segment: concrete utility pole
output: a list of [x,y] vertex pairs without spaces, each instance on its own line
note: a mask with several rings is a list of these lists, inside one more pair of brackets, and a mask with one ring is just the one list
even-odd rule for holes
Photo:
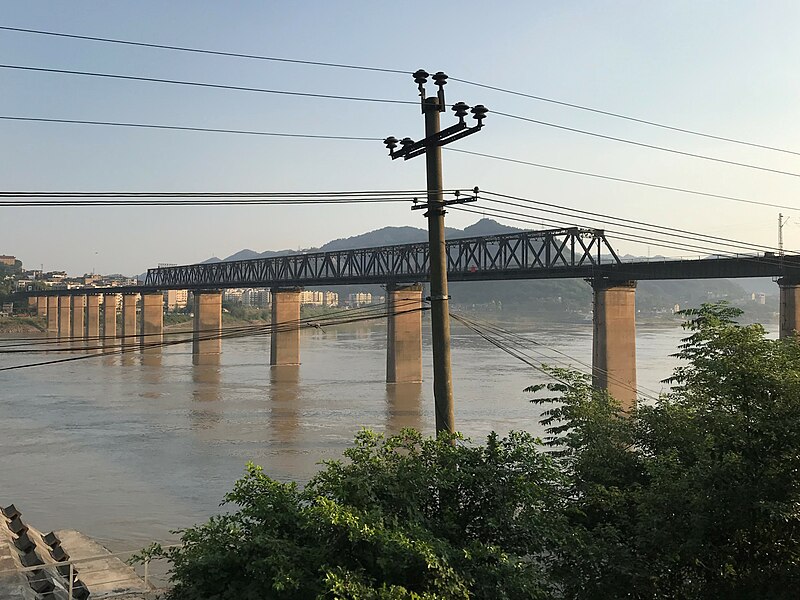
[[[423,70],[419,70],[412,75],[418,86],[425,123],[425,138],[416,142],[407,137],[400,141],[390,136],[384,141],[392,159],[401,158],[407,160],[422,154],[426,154],[427,192],[427,204],[415,205],[412,209],[427,209],[429,239],[431,323],[432,331],[435,411],[437,433],[444,431],[451,432],[455,431],[450,351],[449,303],[444,218],[446,205],[476,201],[478,197],[462,198],[457,194],[455,200],[444,200],[442,177],[441,146],[481,130],[488,109],[481,105],[471,108],[461,101],[451,107],[460,121],[444,130],[440,130],[440,113],[446,110],[444,87],[448,77],[440,71],[431,76],[439,89],[436,97],[426,98],[425,87],[429,74]],[[478,123],[473,127],[468,127],[464,120],[469,111]],[[401,149],[395,151],[399,142]]]

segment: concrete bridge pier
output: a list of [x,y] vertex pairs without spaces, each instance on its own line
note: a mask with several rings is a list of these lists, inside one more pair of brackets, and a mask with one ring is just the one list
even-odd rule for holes
[[592,370],[594,388],[604,389],[619,402],[623,411],[629,412],[635,408],[637,399],[636,382],[635,305],[636,281],[618,281],[597,278],[591,281],[594,295],[593,340],[593,353]]
[[136,343],[137,327],[136,310],[138,293],[124,293],[122,304],[122,330],[121,332],[123,345],[132,345]]
[[160,351],[160,345],[163,340],[163,294],[159,292],[142,293],[142,315],[141,324],[142,346],[144,351]]
[[400,384],[422,382],[422,310],[422,285],[411,285],[409,286],[387,286],[387,311],[388,315],[387,332],[387,359],[386,382]]
[[781,339],[797,335],[800,330],[800,279],[784,277],[778,280],[780,296],[779,315],[779,334]]
[[193,343],[192,348],[194,365],[209,365],[218,364],[221,351],[221,340],[220,336],[222,327],[222,290],[197,290],[193,292],[194,300]]
[[86,296],[82,295],[76,295],[71,297],[72,303],[72,307],[71,336],[74,342],[83,343],[85,335],[85,320]]
[[90,346],[97,346],[99,343],[100,327],[99,294],[89,294],[86,298],[86,337]]
[[58,296],[47,296],[47,331],[50,333],[57,333],[59,329],[59,321]]
[[36,298],[37,317],[42,318],[46,318],[48,314],[47,305],[47,296],[40,296]]
[[59,338],[66,338],[70,336],[71,332],[71,297],[68,295],[60,295],[58,298],[58,332]]
[[116,343],[117,331],[117,294],[105,294],[103,298],[103,339],[104,345],[113,345]]
[[300,321],[300,288],[272,288],[271,293],[271,340],[270,365],[279,366],[296,365],[300,364],[300,335],[299,331]]

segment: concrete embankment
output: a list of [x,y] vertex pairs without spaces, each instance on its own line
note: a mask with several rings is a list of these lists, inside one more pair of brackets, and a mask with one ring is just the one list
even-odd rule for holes
[[75,530],[61,530],[44,535],[22,519],[22,514],[11,504],[2,510],[0,517],[0,597],[4,600],[36,600],[40,598],[67,598],[71,580],[75,600],[113,598],[121,600],[152,600],[159,591],[146,583],[132,568],[95,541]]

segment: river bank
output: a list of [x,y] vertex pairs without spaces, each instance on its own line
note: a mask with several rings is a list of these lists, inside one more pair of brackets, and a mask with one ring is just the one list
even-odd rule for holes
[[11,316],[7,317],[0,317],[0,334],[40,333],[46,331],[46,321],[42,318],[26,316]]

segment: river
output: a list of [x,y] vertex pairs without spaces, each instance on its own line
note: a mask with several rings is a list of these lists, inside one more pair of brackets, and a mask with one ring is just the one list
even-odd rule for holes
[[[361,426],[393,432],[410,425],[431,434],[434,425],[429,327],[426,321],[423,353],[425,383],[421,386],[388,386],[384,383],[386,327],[380,324],[302,331],[300,368],[270,368],[268,337],[225,339],[219,366],[192,366],[190,345],[167,347],[157,354],[105,356],[0,373],[0,504],[15,503],[38,529],[79,529],[114,550],[138,548],[154,540],[175,540],[170,530],[194,524],[221,510],[219,504],[249,460],[261,465],[269,475],[281,480],[307,481],[321,459],[338,457]],[[522,388],[545,379],[536,370],[494,347],[461,325],[452,325],[452,355],[457,429],[477,441],[493,430],[503,433],[516,428],[542,434],[538,421],[539,409],[530,403]],[[678,326],[639,326],[637,330],[637,369],[640,388],[656,392],[667,388],[659,382],[670,374],[677,362],[672,356],[685,332]],[[509,327],[540,344],[535,349],[563,361],[562,353],[581,363],[591,363],[591,323],[579,324],[513,324]],[[28,355],[3,355],[0,364],[9,365],[62,358],[53,352]]]

